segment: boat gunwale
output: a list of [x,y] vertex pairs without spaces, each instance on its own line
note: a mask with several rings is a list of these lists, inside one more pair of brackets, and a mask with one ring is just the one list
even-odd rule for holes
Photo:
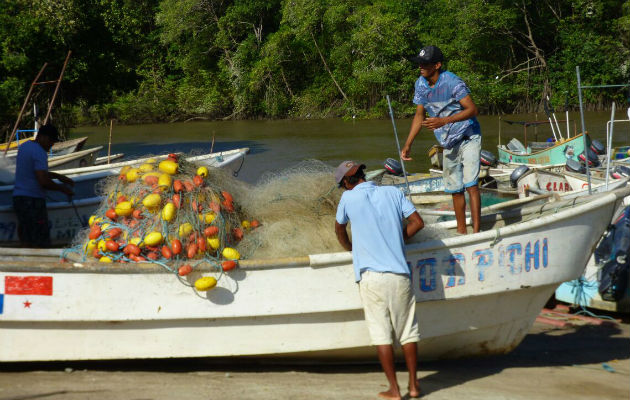
[[558,147],[566,144],[580,137],[584,134],[580,133],[575,136],[568,139],[564,139],[564,140],[560,142],[556,142],[553,146],[546,148],[536,152],[532,152],[528,154],[522,154],[513,152],[506,148],[498,147],[498,151],[507,153],[514,156],[527,157],[531,157],[542,154],[542,153],[549,152]]
[[[595,210],[606,206],[613,202],[617,202],[630,194],[630,186],[603,194],[584,196],[522,209],[513,210],[513,214],[532,215],[538,213],[554,212],[531,220],[526,220],[510,225],[474,234],[450,237],[442,239],[434,239],[419,243],[411,243],[406,245],[407,254],[413,253],[437,251],[445,248],[454,248],[468,246],[481,242],[496,243],[504,237],[513,235],[571,218],[582,212]],[[171,273],[176,275],[176,270],[168,271],[162,266],[151,263],[134,263],[136,264],[88,262],[70,260],[66,263],[58,262],[16,261],[0,261],[0,272],[27,272],[52,273],[56,272],[85,273],[137,274],[142,273]],[[305,255],[305,256],[265,259],[239,260],[239,268],[250,270],[258,270],[301,267],[322,268],[338,266],[342,263],[347,264],[352,263],[352,252],[339,252]],[[449,227],[456,221],[449,221],[432,225],[438,227]],[[205,265],[200,265],[199,272],[211,272],[216,271]],[[560,207],[564,208],[556,212],[552,211]],[[489,217],[495,217],[500,214],[490,214]]]

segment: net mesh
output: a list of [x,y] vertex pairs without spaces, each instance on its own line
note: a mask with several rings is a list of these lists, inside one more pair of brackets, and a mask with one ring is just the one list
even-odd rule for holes
[[[96,189],[105,199],[92,218],[89,227],[78,234],[68,252],[77,252],[85,260],[117,261],[121,262],[148,261],[158,263],[172,272],[182,275],[182,267],[193,270],[200,264],[213,266],[219,274],[231,266],[224,261],[242,257],[257,259],[297,256],[344,251],[337,240],[334,228],[336,211],[342,192],[335,183],[333,177],[334,169],[321,161],[307,160],[284,170],[265,173],[254,186],[236,179],[226,170],[195,165],[187,162],[182,158],[163,161],[149,160],[143,164],[124,168],[119,175],[101,181]],[[448,236],[448,232],[426,227],[412,240],[416,242]]]

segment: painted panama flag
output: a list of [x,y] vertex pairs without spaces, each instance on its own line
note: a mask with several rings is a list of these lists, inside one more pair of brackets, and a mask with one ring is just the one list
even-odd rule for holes
[[42,302],[42,296],[53,296],[53,276],[14,276],[6,275],[0,281],[0,315],[4,314],[8,311],[14,313],[31,310],[37,312],[44,311],[47,307],[47,301]]

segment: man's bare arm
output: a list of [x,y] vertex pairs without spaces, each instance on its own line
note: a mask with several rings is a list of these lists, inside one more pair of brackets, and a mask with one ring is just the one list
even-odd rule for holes
[[336,235],[338,240],[341,245],[345,250],[350,251],[352,250],[352,245],[349,238],[347,231],[347,224],[339,224],[336,220],[335,222],[335,227]]
[[407,139],[401,151],[401,158],[404,160],[411,160],[410,153],[411,146],[415,138],[420,131],[422,127],[425,116],[425,109],[423,105],[418,105],[410,129]]
[[55,183],[52,179],[48,171],[42,170],[35,170],[36,178],[41,187],[48,190],[59,191],[71,196],[75,193],[71,189],[64,185]]
[[420,230],[424,227],[424,223],[417,211],[416,211],[407,218],[408,222],[406,226],[404,227],[403,232],[403,239],[406,240],[412,237]]

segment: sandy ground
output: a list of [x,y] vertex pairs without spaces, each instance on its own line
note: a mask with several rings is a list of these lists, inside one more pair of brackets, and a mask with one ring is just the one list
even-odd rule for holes
[[[376,393],[386,389],[384,376],[377,365],[327,365],[311,366],[289,365],[280,366],[258,361],[215,361],[187,359],[183,360],[141,360],[133,361],[36,364],[32,363],[0,365],[0,400],[115,399],[119,400],[198,399],[377,399]],[[516,350],[507,355],[473,359],[420,363],[420,378],[425,399],[528,399],[630,399],[630,325],[627,319],[623,323],[558,329],[536,323],[530,333]],[[398,376],[401,386],[406,386],[406,375],[400,363]]]

